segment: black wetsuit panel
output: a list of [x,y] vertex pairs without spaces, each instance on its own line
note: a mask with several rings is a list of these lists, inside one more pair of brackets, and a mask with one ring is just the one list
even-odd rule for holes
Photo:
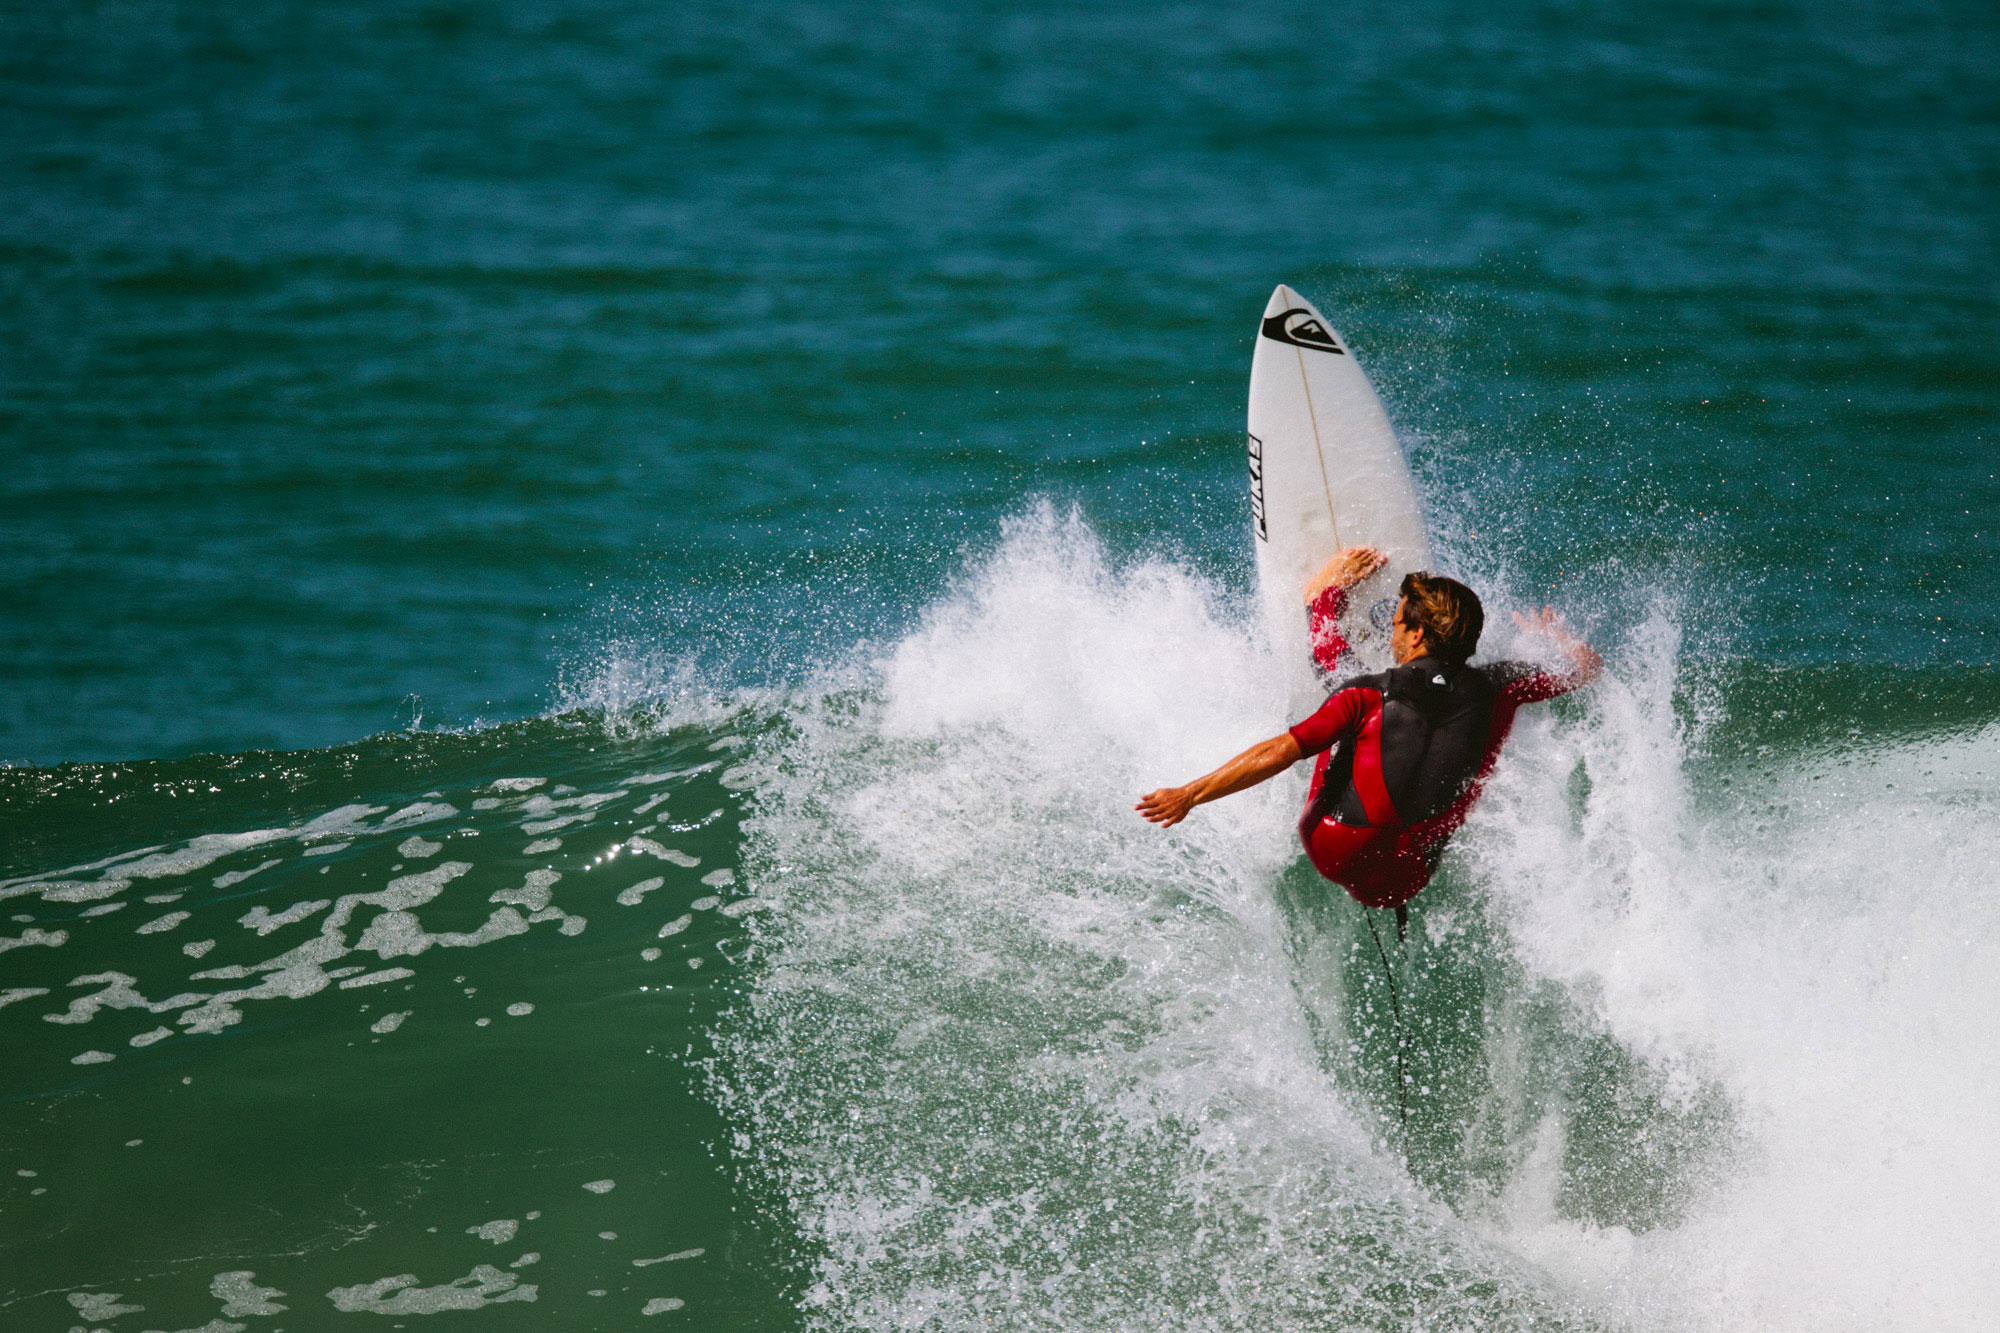
[[[1455,666],[1427,657],[1351,683],[1380,691],[1382,698],[1379,738],[1379,769],[1382,783],[1402,825],[1418,824],[1449,809],[1476,775],[1485,754],[1498,687],[1483,670],[1463,665]],[[1355,745],[1347,744],[1334,762],[1341,765],[1338,774],[1330,767],[1325,788],[1339,793],[1339,821],[1358,827],[1372,826],[1354,782]]]

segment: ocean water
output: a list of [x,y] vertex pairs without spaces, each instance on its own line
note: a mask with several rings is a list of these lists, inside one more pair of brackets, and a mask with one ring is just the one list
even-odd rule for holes
[[[1981,5],[1402,6],[282,3],[231,9],[138,0],[0,10],[0,1309],[6,1330],[636,1329],[1973,1330],[2000,1308],[2000,1060],[2000,676],[1991,570],[2000,492],[2000,15]],[[1495,782],[1396,946],[1304,866],[1292,837],[1300,774],[1153,830],[1129,806],[1292,722],[1255,607],[1241,432],[1252,334],[1277,281],[1309,294],[1361,356],[1405,441],[1445,564],[1488,596],[1488,656],[1536,654],[1505,612],[1555,602],[1607,656],[1599,684],[1523,716]]]

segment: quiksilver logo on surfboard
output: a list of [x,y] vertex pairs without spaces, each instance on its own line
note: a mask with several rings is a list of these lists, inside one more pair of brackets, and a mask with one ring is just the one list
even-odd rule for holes
[[1251,499],[1255,532],[1260,540],[1269,540],[1266,525],[1263,474],[1263,442],[1253,434],[1248,434],[1248,458],[1251,483]]
[[1294,308],[1266,318],[1262,324],[1263,336],[1295,345],[1336,354],[1346,354],[1330,330],[1310,310]]

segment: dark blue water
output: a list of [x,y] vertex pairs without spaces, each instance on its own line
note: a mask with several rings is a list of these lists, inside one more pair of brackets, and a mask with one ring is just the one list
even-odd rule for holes
[[[1986,6],[922,6],[125,3],[0,11],[0,729],[1,994],[0,1166],[0,1324],[332,1328],[398,1291],[460,1290],[390,1308],[501,1327],[627,1328],[650,1299],[705,1327],[1977,1327],[2000,1275],[1965,1239],[1991,1230],[1989,913],[2000,599],[1987,586],[2000,500],[2000,19]],[[1611,680],[1519,737],[1515,762],[1433,892],[1408,985],[1431,1098],[1411,1132],[1383,1121],[1393,1049],[1358,921],[1290,860],[1284,791],[1165,838],[1132,826],[1128,798],[1281,726],[1254,633],[1240,434],[1254,321],[1279,280],[1309,294],[1361,356],[1402,434],[1446,559],[1502,608],[1554,600],[1608,652]],[[456,862],[466,871],[387,900],[238,925]],[[413,974],[343,991],[337,960],[359,950]],[[140,994],[55,1025],[74,996]],[[511,1219],[520,1244],[466,1234]]]

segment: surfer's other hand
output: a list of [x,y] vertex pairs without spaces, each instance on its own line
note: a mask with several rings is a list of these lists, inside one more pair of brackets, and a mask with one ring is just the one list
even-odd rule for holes
[[1562,614],[1551,606],[1545,605],[1533,613],[1515,612],[1513,618],[1518,627],[1531,634],[1545,636],[1565,645],[1575,641]]
[[1513,617],[1517,625],[1526,632],[1546,637],[1570,660],[1572,687],[1590,683],[1603,671],[1603,660],[1588,644],[1572,633],[1560,612],[1546,605],[1533,614],[1516,612]]
[[1192,807],[1194,803],[1191,793],[1185,788],[1163,788],[1144,794],[1134,808],[1145,818],[1164,827],[1169,827],[1181,821]]
[[1387,554],[1379,549],[1365,546],[1354,546],[1336,553],[1307,584],[1304,590],[1304,601],[1310,605],[1327,587],[1337,587],[1343,590],[1351,588],[1377,571],[1387,562]]

